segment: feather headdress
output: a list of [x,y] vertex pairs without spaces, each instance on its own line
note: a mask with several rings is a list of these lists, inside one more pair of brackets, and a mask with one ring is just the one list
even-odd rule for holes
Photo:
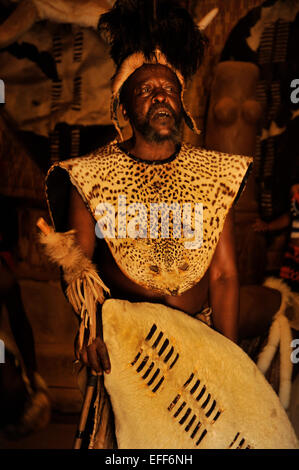
[[116,65],[116,72],[113,78],[112,85],[111,118],[121,136],[117,116],[120,91],[124,83],[135,70],[145,64],[159,64],[168,66],[177,76],[182,88],[181,98],[186,123],[195,132],[199,132],[193,119],[184,106],[183,95],[185,88],[185,83],[197,70],[201,64],[205,45],[207,41],[200,28],[194,21],[186,9],[179,6],[177,2],[166,0],[117,0],[111,10],[101,16],[98,25],[99,30],[107,39],[110,46],[110,54]]

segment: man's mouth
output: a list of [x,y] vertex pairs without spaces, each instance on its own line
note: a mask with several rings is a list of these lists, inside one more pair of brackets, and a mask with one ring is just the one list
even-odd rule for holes
[[167,109],[163,108],[164,109],[158,109],[153,112],[152,112],[150,117],[155,120],[157,119],[161,120],[165,120],[172,119],[173,117],[172,113]]

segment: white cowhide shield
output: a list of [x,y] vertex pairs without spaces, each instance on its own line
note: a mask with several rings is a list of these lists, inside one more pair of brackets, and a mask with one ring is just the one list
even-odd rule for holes
[[105,386],[110,396],[115,417],[116,435],[119,449],[141,448],[150,449],[192,449],[279,448],[297,448],[298,444],[294,431],[277,396],[254,363],[237,345],[199,321],[179,311],[159,304],[147,303],[133,303],[123,300],[108,299],[103,306],[103,331],[111,362],[111,374],[105,374]]

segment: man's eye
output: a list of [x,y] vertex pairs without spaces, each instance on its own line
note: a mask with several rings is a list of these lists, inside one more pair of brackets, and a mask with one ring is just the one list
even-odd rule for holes
[[167,85],[163,88],[169,93],[178,93],[178,89],[175,86],[171,85]]
[[149,93],[151,90],[152,89],[148,86],[145,86],[143,87],[138,90],[138,94],[140,95]]

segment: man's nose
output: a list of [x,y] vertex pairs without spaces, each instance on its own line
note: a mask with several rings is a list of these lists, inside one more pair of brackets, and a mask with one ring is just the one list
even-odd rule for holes
[[156,90],[153,96],[152,102],[153,101],[154,103],[165,102],[166,100],[166,94],[164,90],[163,89],[159,89],[157,90]]

